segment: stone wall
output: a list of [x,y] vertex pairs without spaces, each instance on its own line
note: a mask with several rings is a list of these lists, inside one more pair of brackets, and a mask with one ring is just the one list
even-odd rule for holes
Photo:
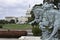
[[26,36],[27,34],[27,32],[25,31],[13,31],[7,30],[9,31],[0,31],[0,38],[17,38],[22,36]]

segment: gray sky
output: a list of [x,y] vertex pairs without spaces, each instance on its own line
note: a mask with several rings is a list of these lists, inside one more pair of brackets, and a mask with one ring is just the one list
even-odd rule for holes
[[14,16],[18,17],[22,16],[26,16],[26,14],[25,14],[28,8],[29,8],[29,3],[31,7],[35,4],[39,4],[43,2],[43,0],[0,0],[0,19],[5,17],[6,16]]

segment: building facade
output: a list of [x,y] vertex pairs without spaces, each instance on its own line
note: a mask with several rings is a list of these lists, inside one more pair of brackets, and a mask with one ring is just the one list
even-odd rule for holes
[[31,17],[31,13],[30,15],[31,9],[29,8],[26,13],[26,17]]
[[[28,18],[23,16],[19,17],[14,17],[10,16],[12,17],[5,17],[5,20],[9,22],[12,20],[14,20],[16,24],[23,24],[27,22],[28,20]],[[18,21],[17,22],[17,20],[18,20]]]
[[22,17],[18,17],[18,22],[15,24],[22,24],[27,23],[28,19],[27,17],[21,16]]
[[5,20],[9,22],[12,20],[16,21],[15,22],[16,24],[17,17],[10,16],[12,17],[9,16],[4,18],[6,19]]

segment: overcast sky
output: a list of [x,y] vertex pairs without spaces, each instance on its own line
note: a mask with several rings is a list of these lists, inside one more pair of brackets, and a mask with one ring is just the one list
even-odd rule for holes
[[39,4],[43,2],[43,0],[0,0],[0,19],[5,17],[6,16],[14,16],[18,17],[22,16],[26,16],[26,14],[25,14],[28,8],[29,8],[29,3],[31,7],[35,4]]

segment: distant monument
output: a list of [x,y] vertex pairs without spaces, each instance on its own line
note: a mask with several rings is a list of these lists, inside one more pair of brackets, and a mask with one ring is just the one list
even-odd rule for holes
[[33,11],[35,16],[35,19],[31,22],[29,23],[31,24],[35,22],[39,23],[39,27],[42,31],[42,40],[59,40],[58,35],[58,30],[60,27],[60,11],[56,9],[58,8],[52,3],[45,2],[42,7],[38,8],[37,6]]

